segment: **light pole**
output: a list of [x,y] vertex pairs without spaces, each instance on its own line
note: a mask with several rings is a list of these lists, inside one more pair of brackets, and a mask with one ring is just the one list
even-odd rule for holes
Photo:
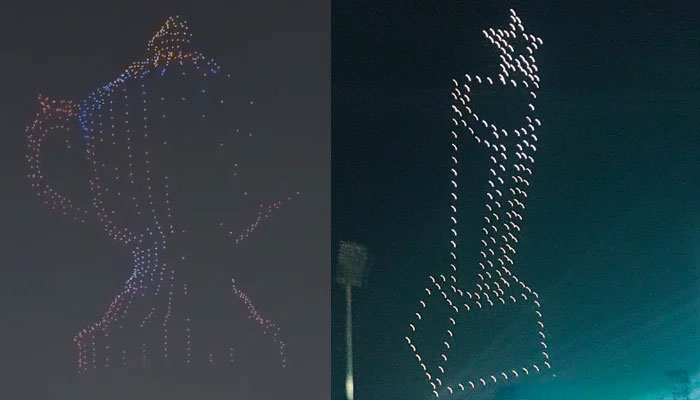
[[353,372],[352,353],[352,287],[360,287],[366,275],[366,269],[369,257],[366,247],[356,243],[341,241],[338,256],[338,267],[336,277],[336,281],[345,286],[346,300],[346,347],[347,353],[346,358],[347,364],[346,379],[345,384],[347,400],[354,400],[354,394]]

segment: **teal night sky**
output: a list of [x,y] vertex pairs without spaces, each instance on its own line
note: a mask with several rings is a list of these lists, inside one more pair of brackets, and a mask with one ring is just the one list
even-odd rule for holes
[[[427,276],[447,263],[449,177],[448,173],[452,77],[469,72],[492,73],[498,60],[480,30],[505,25],[510,7],[516,10],[529,31],[543,38],[544,44],[537,54],[542,86],[538,94],[538,110],[542,123],[520,247],[518,273],[540,293],[548,331],[553,370],[534,379],[521,380],[518,386],[475,394],[475,399],[612,400],[670,399],[671,384],[664,371],[686,368],[697,388],[700,383],[700,167],[700,5],[692,2],[652,2],[638,1],[573,3],[548,1],[510,2],[442,1],[415,7],[388,1],[336,1],[333,5],[333,70],[332,223],[333,243],[348,239],[366,244],[376,259],[365,286],[355,295],[355,394],[357,399],[426,399],[433,398],[403,338]],[[483,155],[473,142],[463,155],[473,171],[459,177],[467,204],[462,215],[465,247],[478,242],[485,178]],[[337,284],[333,291],[332,399],[344,398],[344,296]],[[508,361],[507,351],[492,355]]]

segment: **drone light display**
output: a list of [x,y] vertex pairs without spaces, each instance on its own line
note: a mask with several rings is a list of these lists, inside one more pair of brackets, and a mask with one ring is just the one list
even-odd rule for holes
[[[538,293],[516,275],[516,250],[520,236],[538,139],[536,132],[541,124],[535,106],[540,80],[535,54],[542,44],[540,38],[526,32],[521,20],[514,11],[510,9],[510,22],[507,29],[490,29],[483,31],[484,37],[498,50],[499,70],[495,76],[466,75],[462,78],[453,80],[453,112],[450,150],[450,209],[449,268],[443,273],[431,275],[411,321],[405,339],[426,379],[428,389],[435,397],[456,395],[499,383],[518,380],[551,367]],[[471,138],[488,151],[488,185],[481,233],[478,266],[475,272],[460,265],[459,185],[461,140],[465,135]],[[513,116],[506,102],[497,104],[497,115],[488,119],[478,113],[484,95],[496,90],[504,91],[508,94],[518,92],[526,98],[524,111]],[[514,310],[522,316],[515,321],[506,314]],[[465,359],[474,364],[474,368],[464,370]],[[512,328],[500,330],[503,326],[515,326],[515,336]],[[489,330],[488,323],[499,331]],[[503,117],[510,112],[511,120]]]
[[[196,344],[191,338],[199,332],[191,298],[198,295],[190,281],[200,259],[191,259],[186,244],[202,232],[216,232],[227,245],[234,246],[244,241],[286,202],[292,200],[292,195],[281,196],[282,200],[256,204],[243,220],[231,221],[222,216],[210,226],[189,230],[217,208],[212,204],[217,201],[227,209],[244,209],[243,204],[253,201],[239,178],[239,163],[232,160],[228,151],[254,135],[231,125],[232,106],[240,103],[225,88],[230,79],[213,60],[192,49],[187,23],[178,16],[169,18],[148,43],[145,59],[131,64],[116,78],[96,90],[81,102],[51,99],[40,94],[38,112],[34,121],[27,127],[29,179],[38,196],[52,209],[77,221],[98,223],[109,238],[128,247],[132,257],[131,274],[100,317],[75,335],[78,371],[133,363],[150,364],[158,360],[179,360],[188,366],[196,359],[213,364],[219,359],[235,364],[236,343]],[[66,140],[66,148],[83,146],[88,169],[89,200],[81,205],[50,183],[45,165],[45,145],[49,139],[77,132]],[[229,275],[222,286],[228,301],[239,304],[239,309],[260,332],[268,337],[281,366],[286,366],[285,345],[275,324],[262,316],[249,298]],[[207,213],[187,213],[194,193],[201,193],[203,183],[216,194],[211,201],[198,199]],[[195,162],[188,163],[183,154],[194,154]],[[253,107],[254,102],[246,98],[245,105]],[[243,115],[251,110],[238,110]],[[78,144],[71,142],[77,136]]]

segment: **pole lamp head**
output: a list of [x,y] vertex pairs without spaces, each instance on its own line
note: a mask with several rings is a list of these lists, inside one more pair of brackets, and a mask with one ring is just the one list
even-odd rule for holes
[[362,286],[364,280],[367,272],[367,268],[370,258],[366,247],[362,245],[353,242],[341,241],[338,256],[338,266],[336,276],[336,281],[343,285],[348,285],[354,287],[358,287]]

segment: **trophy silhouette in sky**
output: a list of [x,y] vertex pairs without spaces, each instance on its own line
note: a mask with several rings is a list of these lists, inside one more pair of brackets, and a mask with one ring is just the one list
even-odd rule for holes
[[[179,17],[170,17],[149,42],[144,59],[130,64],[119,76],[99,88],[82,101],[55,100],[41,94],[36,119],[27,127],[29,176],[33,188],[48,207],[77,221],[98,225],[108,238],[125,246],[131,254],[131,265],[125,265],[125,281],[101,315],[75,335],[79,372],[111,366],[154,365],[161,363],[232,365],[259,361],[265,353],[279,366],[286,366],[285,346],[278,327],[258,310],[237,278],[238,266],[231,254],[264,226],[271,216],[299,193],[283,189],[256,191],[256,176],[245,170],[245,159],[255,162],[261,158],[254,150],[253,128],[245,124],[248,114],[255,113],[256,103],[235,92],[235,77],[223,72],[217,62],[192,49],[187,23]],[[64,178],[56,178],[50,162],[56,163],[56,142],[73,155],[64,159],[72,163],[82,159],[85,169],[69,171]],[[75,188],[85,187],[84,196],[67,195]]]
[[[541,124],[535,108],[540,79],[535,56],[543,40],[526,32],[520,17],[511,9],[508,28],[483,30],[484,36],[497,52],[499,62],[492,75],[466,75],[452,81],[453,112],[449,163],[450,205],[449,262],[445,269],[431,274],[408,328],[406,340],[434,397],[447,396],[480,389],[486,386],[522,379],[551,367],[538,293],[516,275],[519,261],[516,251],[520,239],[538,138],[536,133]],[[486,151],[488,175],[485,197],[486,202],[479,240],[478,258],[473,268],[465,263],[463,238],[476,236],[466,228],[459,212],[462,200],[460,175],[462,162],[460,148],[475,143]]]

